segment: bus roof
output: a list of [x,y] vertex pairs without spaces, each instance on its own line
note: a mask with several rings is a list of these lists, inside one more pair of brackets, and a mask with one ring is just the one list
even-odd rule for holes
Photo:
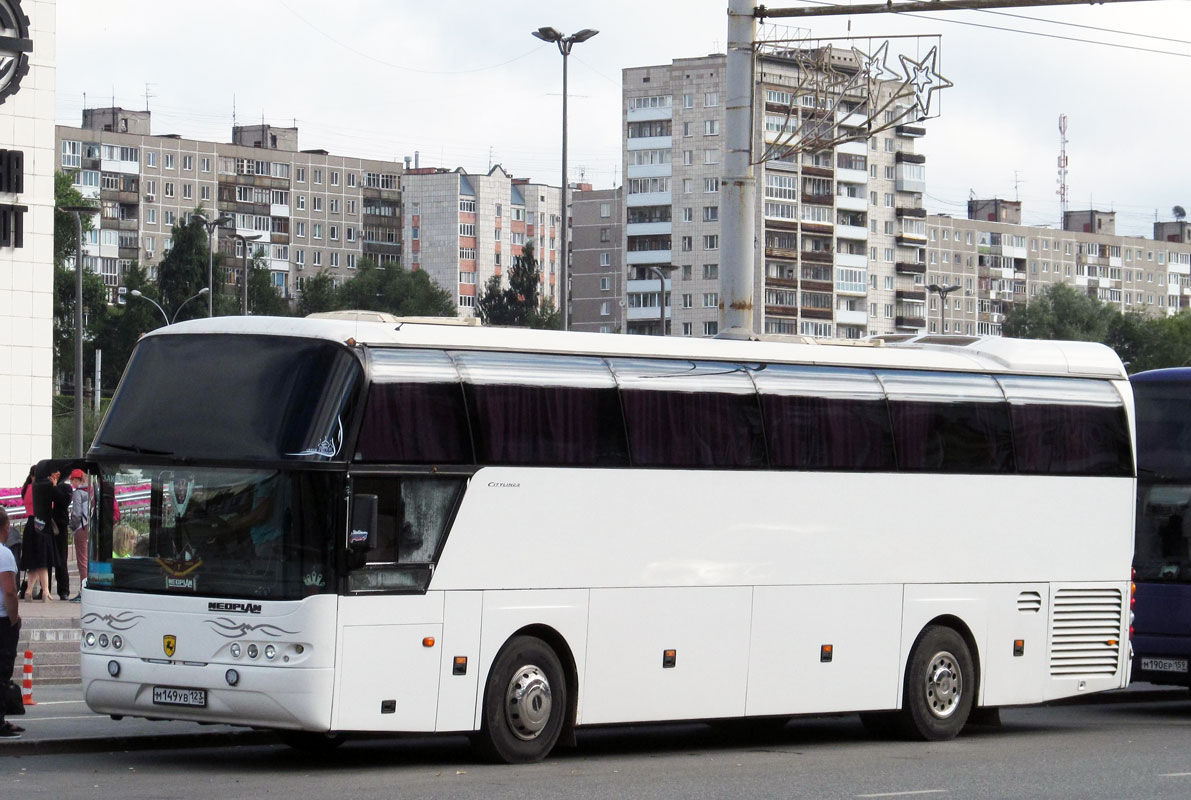
[[1126,379],[1128,375],[1114,351],[1099,343],[1011,339],[999,337],[919,336],[896,342],[871,342],[869,347],[835,343],[793,343],[758,340],[685,338],[533,330],[521,328],[465,326],[419,322],[376,322],[336,319],[234,316],[187,321],[152,331],[149,336],[199,334],[249,334],[317,338],[363,345],[534,352],[629,357],[668,357],[689,359],[911,369],[1011,373]]

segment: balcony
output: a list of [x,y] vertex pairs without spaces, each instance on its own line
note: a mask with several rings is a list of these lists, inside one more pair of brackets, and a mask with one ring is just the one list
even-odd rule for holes
[[868,262],[868,256],[864,253],[850,253],[839,251],[835,257],[835,266],[859,269],[863,269],[867,268]]
[[785,288],[797,288],[798,282],[796,278],[788,277],[780,277],[767,275],[764,280],[765,285],[769,286]]
[[673,106],[665,106],[663,107],[635,108],[627,110],[626,116],[627,122],[664,120],[673,118]]
[[867,312],[854,310],[838,309],[835,314],[835,320],[837,324],[858,325],[866,325],[868,321],[868,317]]
[[[626,309],[627,319],[631,321],[658,321],[661,317],[662,311],[657,307],[630,307]],[[668,319],[672,318],[672,306],[665,306],[665,317]]]
[[673,141],[672,136],[665,136],[635,137],[626,139],[626,149],[631,151],[636,150],[667,149],[672,147]]
[[901,328],[925,328],[926,324],[924,317],[895,316],[895,326]]
[[672,230],[672,224],[669,220],[662,222],[629,222],[626,227],[626,235],[630,237],[635,236],[658,235],[669,235]]
[[908,125],[897,125],[895,131],[897,135],[910,138],[919,138],[925,136],[926,132],[924,127]]
[[778,316],[793,317],[797,315],[798,308],[794,306],[772,305],[766,304],[765,311],[766,316]]
[[800,287],[803,291],[813,291],[828,294],[832,293],[834,289],[834,285],[831,280],[819,281],[803,278]]
[[625,263],[629,265],[648,264],[664,264],[669,265],[672,261],[672,249],[666,249],[662,250],[638,250],[625,252]]
[[802,202],[807,204],[827,206],[832,206],[834,202],[833,194],[815,194],[803,193],[801,197]]
[[626,206],[631,207],[665,205],[670,205],[672,201],[672,194],[668,191],[666,192],[652,192],[636,193],[627,195],[625,200]]
[[833,251],[829,249],[827,250],[805,250],[801,251],[801,257],[803,261],[830,264],[833,262]]
[[895,267],[896,274],[915,275],[925,275],[926,271],[926,264],[921,262],[896,262]]
[[895,153],[895,163],[926,164],[926,156],[924,155],[899,151]]
[[895,210],[896,216],[900,218],[905,217],[920,218],[924,218],[927,216],[927,212],[925,208],[917,207],[897,206]]
[[836,200],[835,204],[837,209],[853,211],[867,211],[868,205],[868,199],[863,196],[852,196],[840,194],[836,196]]
[[802,168],[802,174],[807,177],[811,177],[834,178],[834,168],[827,166],[804,165]]
[[863,170],[850,169],[841,167],[836,169],[836,180],[841,183],[858,184],[868,184],[869,173]]
[[801,316],[806,319],[812,319],[833,320],[833,311],[829,308],[821,308],[803,307],[801,310]]
[[898,289],[895,293],[896,299],[900,301],[907,301],[924,303],[926,299],[925,290],[912,290]]
[[776,247],[767,245],[765,248],[765,255],[768,257],[785,259],[790,260],[797,260],[798,256],[798,251],[794,249]]
[[837,237],[854,240],[867,241],[869,233],[868,228],[861,226],[838,224],[835,227],[835,233]]

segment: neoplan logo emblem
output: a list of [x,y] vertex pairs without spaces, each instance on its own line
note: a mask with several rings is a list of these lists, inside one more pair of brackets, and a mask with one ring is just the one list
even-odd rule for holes
[[172,657],[176,651],[176,635],[163,635],[163,651],[167,657]]
[[18,91],[21,80],[29,71],[29,54],[33,48],[32,41],[29,37],[29,20],[21,9],[20,0],[0,0],[0,103]]

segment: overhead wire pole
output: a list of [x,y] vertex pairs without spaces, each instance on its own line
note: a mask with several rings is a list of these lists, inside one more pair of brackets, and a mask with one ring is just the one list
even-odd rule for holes
[[932,12],[1079,5],[1100,5],[1122,2],[1145,2],[1151,0],[919,0],[851,5],[830,4],[793,8],[770,8],[750,0],[729,0],[725,78],[726,98],[724,139],[725,151],[721,190],[722,220],[721,225],[722,275],[721,335],[728,337],[753,336],[755,294],[754,288],[756,233],[756,181],[751,158],[754,93],[753,79],[756,38],[756,20],[887,13]]

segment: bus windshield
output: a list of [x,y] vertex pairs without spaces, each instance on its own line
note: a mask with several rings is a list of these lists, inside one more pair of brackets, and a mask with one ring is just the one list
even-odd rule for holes
[[102,468],[101,485],[113,487],[115,496],[123,499],[120,520],[104,519],[92,539],[88,588],[96,589],[260,599],[289,600],[332,590],[334,510],[342,493],[342,476],[326,471],[285,472],[275,470],[142,466],[116,464]]
[[1138,466],[1138,496],[1135,559],[1138,580],[1149,581],[1191,582],[1191,458],[1191,405],[1187,401],[1191,386],[1191,376],[1176,381],[1153,376],[1148,379],[1134,379]]
[[126,459],[135,454],[164,457],[178,456],[193,460],[290,460],[324,462],[345,460],[343,431],[350,426],[351,406],[364,370],[350,350],[334,342],[294,337],[218,334],[205,335],[175,334],[147,337],[138,344],[90,453],[94,459]]

